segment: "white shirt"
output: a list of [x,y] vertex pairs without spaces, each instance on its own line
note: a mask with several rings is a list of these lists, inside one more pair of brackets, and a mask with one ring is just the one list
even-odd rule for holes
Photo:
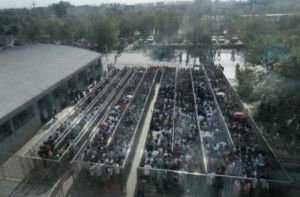
[[212,132],[204,131],[203,133],[202,131],[202,136],[203,138],[208,137],[209,138],[213,138],[213,133]]
[[148,175],[146,176],[150,175],[150,170],[148,170],[152,168],[150,164],[145,164],[144,167],[145,168],[144,171],[144,175]]
[[156,158],[159,153],[159,151],[155,150],[152,152],[152,157]]

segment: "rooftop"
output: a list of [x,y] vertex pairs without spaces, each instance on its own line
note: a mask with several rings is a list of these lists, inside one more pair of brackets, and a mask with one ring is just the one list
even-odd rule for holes
[[42,44],[34,44],[36,45],[31,45],[14,48],[6,50],[0,52],[0,119],[7,115],[11,112],[37,96],[88,64],[100,56],[99,53],[94,52],[83,49],[66,46]]

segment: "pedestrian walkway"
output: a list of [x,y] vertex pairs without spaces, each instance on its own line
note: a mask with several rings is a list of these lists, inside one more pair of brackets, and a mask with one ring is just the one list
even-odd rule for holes
[[237,85],[236,74],[236,65],[239,64],[241,69],[244,69],[245,67],[245,62],[244,57],[240,54],[235,54],[235,57],[234,62],[231,58],[231,51],[227,50],[222,50],[220,54],[220,58],[219,58],[216,56],[214,63],[218,65],[219,64],[221,64],[224,68],[224,75],[225,75],[232,86],[236,86]]
[[145,122],[142,128],[142,131],[139,142],[137,147],[135,156],[134,156],[132,164],[127,182],[126,189],[126,196],[129,197],[133,197],[135,192],[135,190],[137,183],[137,169],[139,166],[139,165],[143,151],[145,142],[147,137],[147,135],[150,125],[152,114],[153,109],[154,105],[155,104],[159,89],[159,85],[158,83],[155,87],[155,93],[153,98],[151,102],[148,110],[147,115],[145,119]]

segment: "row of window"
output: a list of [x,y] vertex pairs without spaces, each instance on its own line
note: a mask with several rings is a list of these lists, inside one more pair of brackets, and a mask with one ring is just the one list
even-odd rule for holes
[[10,128],[10,124],[11,123],[8,122],[4,123],[4,124],[0,126],[0,142],[12,133],[11,126]]
[[[14,117],[13,117],[12,121],[15,129],[17,129],[28,122],[34,115],[33,107],[32,106],[24,110]],[[7,122],[1,125],[0,126],[0,142],[7,137],[12,133],[11,127],[9,121],[7,121]]]
[[15,129],[19,128],[20,127],[30,120],[34,115],[33,107],[32,106],[24,110],[16,116],[13,119],[13,124]]

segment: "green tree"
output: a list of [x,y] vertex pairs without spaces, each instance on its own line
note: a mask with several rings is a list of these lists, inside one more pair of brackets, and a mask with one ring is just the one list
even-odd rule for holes
[[137,30],[141,33],[142,38],[146,39],[147,38],[151,35],[155,27],[155,16],[153,12],[143,12],[139,11],[138,14],[139,21],[137,26]]
[[133,11],[128,12],[124,13],[120,20],[119,27],[120,37],[128,38],[133,36],[134,32],[138,30],[138,25],[140,17],[137,12]]
[[111,48],[115,41],[117,29],[117,23],[113,17],[109,14],[99,12],[99,13],[89,15],[85,20],[86,26],[87,28],[85,32],[86,38],[93,43],[95,43],[101,46],[105,45]]
[[155,32],[156,40],[160,42],[171,42],[177,40],[178,35],[178,31],[181,25],[182,20],[182,16],[180,12],[174,11],[158,11],[156,14],[155,28]]
[[212,36],[214,31],[213,24],[212,25],[213,22],[209,20],[199,20],[199,18],[195,16],[193,16],[188,19],[188,23],[185,26],[186,36],[189,41],[195,44],[202,44],[209,48],[212,46],[211,37]]
[[56,17],[62,17],[66,16],[67,12],[67,9],[73,6],[68,2],[62,1],[58,2],[60,3],[54,3],[52,6],[53,9]]
[[44,23],[43,22],[40,18],[35,17],[31,15],[28,15],[22,20],[21,25],[21,34],[25,39],[29,41],[36,42],[40,39],[43,32]]
[[211,11],[211,0],[195,0],[195,8],[198,14],[201,16],[205,15],[209,15]]

